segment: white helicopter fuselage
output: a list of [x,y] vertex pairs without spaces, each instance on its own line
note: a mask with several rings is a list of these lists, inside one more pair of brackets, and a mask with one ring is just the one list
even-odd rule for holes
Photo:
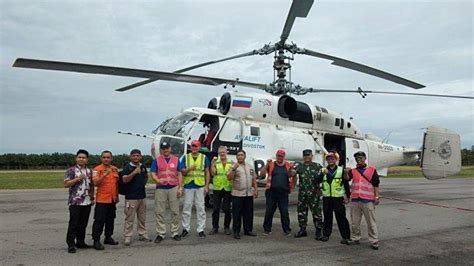
[[[218,106],[209,104],[209,108],[188,108],[157,130],[154,141],[153,147],[157,147],[162,141],[172,142],[173,152],[179,155],[185,154],[191,140],[200,139],[211,155],[216,156],[218,146],[226,146],[229,151],[229,156],[233,158],[238,149],[246,150],[248,162],[255,166],[255,171],[262,167],[267,159],[274,158],[276,150],[283,148],[286,152],[286,158],[291,161],[301,161],[303,149],[311,149],[314,154],[313,160],[324,165],[324,154],[329,150],[335,150],[342,155],[339,164],[348,167],[355,167],[353,152],[364,151],[367,155],[368,164],[376,166],[381,175],[386,175],[388,167],[417,162],[420,150],[406,148],[385,143],[381,140],[371,135],[363,135],[358,126],[341,114],[327,110],[326,108],[296,101],[288,96],[274,96],[269,94],[229,92],[218,99],[214,99],[214,103],[219,102]],[[181,130],[174,134],[174,127],[182,126]],[[158,150],[154,149],[153,154],[158,155]]]

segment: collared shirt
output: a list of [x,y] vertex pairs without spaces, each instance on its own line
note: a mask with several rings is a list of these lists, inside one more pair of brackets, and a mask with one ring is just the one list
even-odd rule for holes
[[[146,168],[141,162],[138,166],[141,170],[140,174],[135,175],[128,183],[124,184],[127,188],[125,196],[125,199],[137,200],[146,198],[146,193],[145,189],[146,181],[148,177],[148,173]],[[132,163],[124,165],[122,170],[119,174],[120,178],[123,178],[123,176],[128,175],[134,171],[137,167]]]
[[80,176],[82,174],[86,175],[86,178],[72,186],[69,189],[68,205],[71,206],[73,205],[78,206],[86,206],[91,204],[91,201],[89,193],[91,184],[92,172],[89,168],[85,167],[81,167],[78,165],[69,168],[66,172],[64,177],[64,181],[68,181]]
[[114,165],[107,166],[103,165],[105,164],[100,164],[93,169],[93,175],[92,179],[95,181],[101,178],[106,170],[110,168],[110,173],[104,177],[102,183],[97,186],[96,197],[96,203],[113,203],[118,201],[118,176],[119,178],[118,170]]
[[241,197],[253,196],[254,192],[253,184],[253,180],[255,177],[255,172],[251,165],[247,163],[243,164],[239,164],[239,166],[236,170],[232,182],[232,193],[231,191],[232,196]]

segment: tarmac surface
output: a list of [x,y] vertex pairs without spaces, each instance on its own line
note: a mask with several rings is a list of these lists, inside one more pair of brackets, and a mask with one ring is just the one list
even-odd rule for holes
[[[264,192],[260,191],[260,196],[255,202],[254,231],[259,236],[255,237],[242,236],[241,241],[223,234],[209,236],[205,239],[199,239],[195,230],[195,214],[194,210],[191,232],[188,237],[179,242],[168,237],[159,244],[139,242],[135,240],[130,247],[123,246],[123,200],[118,204],[114,238],[121,243],[117,246],[107,246],[104,251],[89,250],[78,250],[76,254],[68,254],[65,241],[68,220],[67,197],[67,189],[27,190],[0,190],[0,264],[5,265],[103,265],[107,264],[130,265],[173,265],[190,264],[194,265],[221,264],[241,265],[246,264],[323,264],[327,265],[368,264],[398,265],[403,264],[445,264],[474,265],[474,178],[450,179],[431,181],[420,178],[393,178],[381,180],[381,203],[376,210],[376,215],[380,241],[380,249],[375,251],[370,248],[368,241],[365,221],[362,222],[362,244],[357,246],[348,246],[340,244],[340,236],[336,225],[333,226],[333,234],[328,242],[314,241],[314,228],[309,225],[309,237],[299,239],[283,236],[279,218],[278,209],[273,221],[273,235],[264,236],[262,227],[265,205]],[[153,187],[147,187],[148,198],[147,227],[151,239],[156,237],[154,222]],[[298,230],[296,215],[296,192],[290,195],[290,216],[293,233]],[[91,243],[92,211],[87,231],[86,242]],[[211,210],[207,210],[207,231],[211,226]]]

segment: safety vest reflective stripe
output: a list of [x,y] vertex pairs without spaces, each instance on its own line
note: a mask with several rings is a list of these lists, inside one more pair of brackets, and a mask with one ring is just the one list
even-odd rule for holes
[[198,186],[204,186],[205,184],[205,171],[204,173],[205,165],[205,158],[203,154],[199,153],[195,161],[193,157],[192,158],[192,153],[190,153],[186,155],[186,163],[187,167],[188,167],[192,165],[196,165],[196,169],[193,170],[188,172],[184,179],[184,183],[187,184],[191,183],[193,181]]
[[359,186],[367,188],[371,188],[373,186],[369,183],[359,183],[353,182],[352,185],[355,186]]
[[345,192],[342,181],[343,171],[342,167],[337,167],[335,176],[334,177],[330,183],[327,182],[327,173],[323,178],[323,189],[322,191],[323,197],[344,197]]
[[374,193],[369,191],[361,190],[353,190],[352,193],[355,193],[367,195],[373,195]]
[[160,155],[156,160],[157,160],[157,165],[158,169],[157,174],[157,178],[161,181],[159,185],[156,186],[160,186],[167,185],[176,186],[178,183],[178,178],[177,180],[178,174],[177,168],[178,166],[178,158],[175,156],[170,156],[170,158],[168,162],[166,160],[164,156]]
[[216,174],[213,178],[213,189],[217,191],[224,189],[227,191],[231,191],[232,189],[232,183],[227,178],[227,173],[230,169],[232,166],[233,162],[231,161],[226,162],[225,166],[222,165],[222,161],[221,160],[217,160],[216,165]]
[[351,198],[354,199],[360,198],[361,199],[371,200],[371,201],[375,200],[374,188],[370,181],[372,180],[372,177],[375,171],[375,167],[369,166],[364,171],[364,176],[360,173],[358,169],[355,168],[351,170],[352,174],[352,179]]

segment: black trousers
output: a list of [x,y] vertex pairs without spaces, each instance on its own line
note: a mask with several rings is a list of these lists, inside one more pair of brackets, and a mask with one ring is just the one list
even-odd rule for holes
[[68,247],[74,247],[76,243],[80,245],[85,243],[86,228],[88,223],[89,217],[91,210],[91,206],[79,206],[73,205],[69,207],[69,220],[66,240]]
[[346,211],[345,206],[343,202],[344,197],[323,197],[323,210],[324,214],[323,231],[323,235],[328,237],[332,234],[333,216],[333,212],[334,212],[336,219],[339,231],[343,239],[350,239],[350,232],[349,223],[346,217]]
[[[101,233],[104,231],[105,238],[109,238],[113,235],[114,227],[114,220],[116,216],[116,203],[97,203],[94,212],[94,221],[92,231],[92,237],[94,241],[100,241]],[[105,225],[105,231],[103,230]]]
[[232,196],[232,203],[233,225],[233,233],[240,233],[242,221],[243,220],[244,233],[253,232],[253,215],[254,203],[253,196],[244,197],[240,197]]
[[230,191],[226,191],[223,189],[219,191],[214,191],[213,198],[213,203],[212,224],[213,228],[218,229],[219,227],[219,219],[221,207],[224,214],[224,228],[229,228],[231,220],[231,202],[232,198],[231,193]]
[[266,200],[266,208],[264,222],[263,227],[266,232],[271,232],[272,226],[272,222],[277,206],[280,212],[281,224],[284,232],[290,232],[291,230],[290,225],[290,221],[288,209],[289,199],[289,193],[285,191],[277,191],[270,189],[265,192]]

